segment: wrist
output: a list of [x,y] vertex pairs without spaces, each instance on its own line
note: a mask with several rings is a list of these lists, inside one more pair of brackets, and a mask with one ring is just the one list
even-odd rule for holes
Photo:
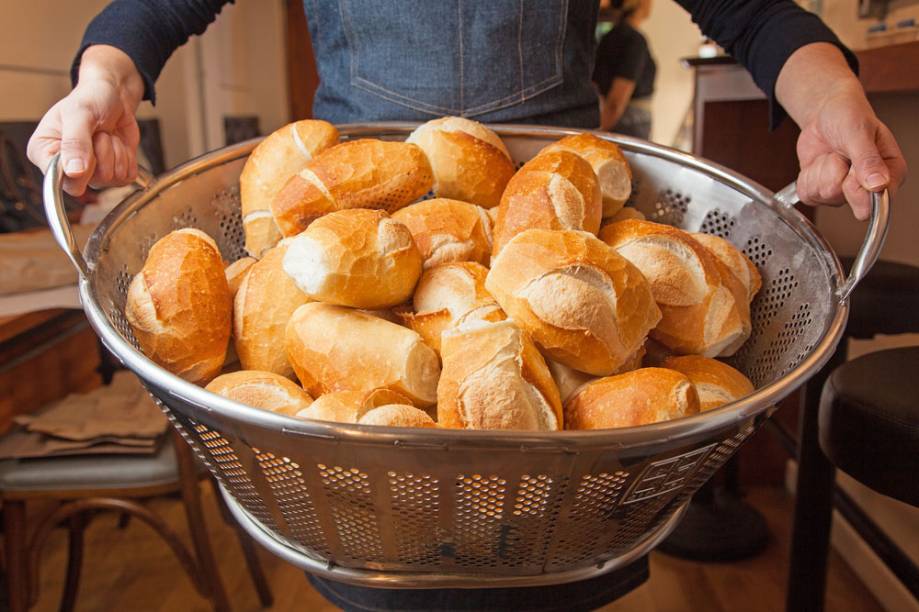
[[80,59],[78,85],[101,80],[109,84],[121,93],[127,103],[134,109],[139,105],[144,93],[144,85],[143,80],[132,59],[123,50],[107,45],[93,45],[85,49]]
[[819,115],[820,110],[827,101],[843,96],[851,96],[853,100],[865,99],[864,91],[857,77],[848,64],[839,48],[834,44],[822,42],[803,46],[796,50],[786,61],[779,74],[775,87],[775,96],[795,122],[802,128],[814,122]]

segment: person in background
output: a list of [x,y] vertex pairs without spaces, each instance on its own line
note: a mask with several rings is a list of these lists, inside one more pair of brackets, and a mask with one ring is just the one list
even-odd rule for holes
[[656,66],[645,37],[637,28],[650,16],[651,0],[611,0],[615,23],[614,27],[602,37],[597,48],[593,79],[598,88],[600,97],[600,129],[645,139],[650,137],[652,120],[650,106],[656,73]]

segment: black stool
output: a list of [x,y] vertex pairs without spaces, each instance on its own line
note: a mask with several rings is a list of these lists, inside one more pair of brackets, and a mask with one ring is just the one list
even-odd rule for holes
[[[822,431],[817,427],[821,416],[821,393],[831,374],[838,368],[843,369],[836,381],[859,375],[861,365],[845,364],[848,338],[870,339],[878,334],[896,334],[919,332],[919,269],[909,265],[879,261],[852,295],[849,324],[839,347],[825,367],[804,387],[798,442],[798,472],[787,606],[790,611],[822,610],[823,604],[831,521],[834,498],[838,508],[914,594],[919,594],[919,582],[915,568],[904,554],[857,507],[844,492],[834,487],[835,465],[849,472],[850,461],[861,461],[868,453],[883,452],[869,447],[858,438],[829,458],[819,449],[818,430],[821,436],[831,435],[832,423],[850,423],[845,417],[828,417],[828,421],[821,420]],[[888,394],[909,393],[907,400],[919,397],[915,391],[906,391],[919,377],[919,369],[914,369],[914,376],[895,381],[883,395],[876,390],[870,404],[879,420],[892,409],[881,400],[889,399]],[[850,473],[870,488],[883,486],[877,481],[890,466],[871,474]],[[834,383],[834,389],[844,389],[840,397],[845,396],[850,385],[866,384],[876,389],[879,383],[854,379],[850,382]],[[869,356],[862,359],[890,360],[902,351],[883,351],[878,357]],[[827,415],[838,414],[832,407],[823,411]]]

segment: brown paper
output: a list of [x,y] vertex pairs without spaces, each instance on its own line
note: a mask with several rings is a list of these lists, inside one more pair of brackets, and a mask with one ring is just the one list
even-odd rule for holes
[[[0,260],[3,264],[0,268],[0,295],[7,295],[76,284],[78,276],[73,265],[55,241],[49,230],[44,229],[35,231],[0,234]],[[74,225],[72,228],[78,245],[82,249],[95,227],[86,225]]]

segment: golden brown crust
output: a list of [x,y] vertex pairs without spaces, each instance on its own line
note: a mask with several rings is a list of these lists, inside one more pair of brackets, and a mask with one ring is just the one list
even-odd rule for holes
[[409,228],[423,259],[425,269],[444,263],[464,261],[473,261],[484,265],[488,264],[492,248],[492,222],[485,209],[473,204],[444,198],[435,198],[410,205],[395,212],[391,217],[404,224]]
[[129,288],[125,313],[143,353],[169,371],[191,382],[204,383],[218,374],[224,362],[230,336],[232,303],[221,257],[212,239],[198,230],[186,229],[172,232],[156,242],[150,250],[143,268],[134,278]]
[[391,404],[370,409],[358,420],[358,424],[367,425],[394,427],[425,428],[433,428],[437,426],[433,419],[425,412],[411,405],[399,404]]
[[555,430],[564,427],[559,393],[543,357],[526,335],[509,320],[492,323],[478,321],[452,328],[442,336],[443,371],[437,390],[437,420],[440,427],[471,429]]
[[617,145],[590,133],[584,133],[565,137],[542,150],[541,154],[561,150],[576,154],[589,163],[597,176],[602,195],[602,217],[608,217],[614,215],[623,207],[631,193],[632,172],[627,160]]
[[695,233],[691,235],[705,247],[731,271],[747,292],[747,298],[750,302],[761,288],[762,282],[761,276],[755,264],[732,243],[721,237],[702,233]]
[[603,219],[603,223],[601,227],[601,233],[604,226],[629,219],[646,220],[644,213],[637,209],[630,206],[625,206],[609,217]]
[[216,377],[206,386],[207,390],[247,405],[282,414],[292,416],[305,409],[312,403],[312,399],[307,392],[288,379],[271,372],[247,370],[243,370]]
[[381,406],[395,404],[410,404],[411,400],[405,396],[389,389],[372,389],[368,391],[342,391],[327,393],[316,399],[309,407],[298,412],[296,417],[345,423],[357,423],[362,416],[371,409]]
[[700,409],[698,394],[690,381],[685,375],[673,370],[658,368],[643,368],[626,373],[600,379],[582,386],[565,406],[566,428],[571,429],[599,429],[629,427],[650,424],[683,417],[698,413]]
[[670,357],[663,362],[663,367],[680,372],[687,376],[696,388],[699,396],[702,411],[710,410],[739,399],[753,393],[754,387],[751,381],[739,371],[720,361],[695,355],[690,356]]
[[550,358],[585,373],[602,376],[618,371],[639,348],[660,317],[647,282],[638,269],[590,234],[574,231],[540,230],[526,230],[515,237],[495,259],[486,281],[486,287],[508,315],[528,333]]
[[413,404],[423,407],[433,404],[436,398],[436,388],[440,370],[437,354],[423,342],[418,334],[409,329],[370,315],[342,307],[314,302],[302,306],[296,310],[288,323],[285,342],[287,355],[301,383],[314,396],[342,390],[367,391],[378,388],[385,388],[396,391],[408,397]]
[[317,220],[298,236],[290,239],[284,259],[284,270],[302,291],[313,299],[327,303],[365,309],[385,309],[402,303],[410,298],[422,271],[422,260],[409,229],[380,210],[360,209],[348,209],[331,213]]
[[355,208],[368,208],[381,209],[391,213],[418,199],[430,190],[433,180],[430,165],[422,150],[414,144],[368,139],[360,139],[339,144],[323,151],[312,160],[297,174],[290,178],[272,201],[271,210],[283,236],[293,236],[304,230],[316,219],[329,212]]
[[228,265],[225,269],[225,274],[232,299],[234,299],[243,280],[257,260],[252,257],[244,257]]
[[432,167],[434,178],[433,192],[439,197],[452,198],[477,204],[486,208],[497,206],[506,185],[514,173],[514,165],[499,137],[486,127],[474,121],[458,117],[443,117],[419,126],[408,138],[407,142],[416,144],[423,149]]
[[535,228],[557,230],[582,230],[596,234],[600,226],[602,207],[600,192],[596,177],[590,165],[577,155],[564,151],[555,151],[538,155],[525,164],[512,178],[502,196],[494,231],[493,258],[498,255],[505,244],[522,231]]
[[266,252],[263,258],[253,265],[241,284],[234,301],[233,332],[235,349],[243,369],[268,371],[286,377],[293,377],[293,369],[287,359],[284,348],[285,332],[288,320],[296,309],[310,300],[284,271],[283,260],[288,246],[282,244]]

